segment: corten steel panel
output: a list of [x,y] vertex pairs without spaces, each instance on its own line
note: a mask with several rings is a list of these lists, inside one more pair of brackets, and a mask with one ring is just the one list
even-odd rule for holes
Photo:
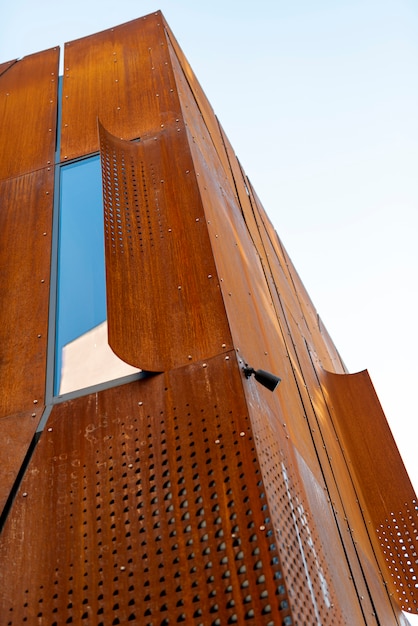
[[56,48],[28,56],[12,64],[0,77],[0,179],[20,175],[44,167],[54,162],[56,126],[59,49]]
[[291,623],[286,589],[265,494],[242,387],[242,377],[234,352],[192,365],[55,406],[33,457],[0,540],[0,611],[10,626],[23,623],[58,624],[70,623],[103,625],[130,622],[143,625],[178,623],[218,626],[229,623],[274,625]]
[[386,563],[389,575],[386,580],[387,584],[396,594],[399,603],[403,610],[418,613],[417,582],[418,536],[418,502],[369,377],[367,371],[349,375],[338,375],[323,371],[320,376],[325,399],[334,420],[335,426],[346,452],[347,461],[355,477],[361,495],[367,521],[371,526]]
[[0,270],[1,274],[0,289],[0,377],[2,389],[0,396],[0,417],[32,409],[38,416],[42,409],[45,385],[50,266],[54,170],[50,167],[16,178],[0,181],[1,208],[0,213]]
[[61,160],[69,159],[98,150],[97,118],[116,136],[131,139],[159,130],[162,125],[174,123],[179,116],[179,105],[170,65],[161,13],[159,12],[88,37],[67,43],[65,47],[61,144]]
[[6,62],[0,64],[0,76],[5,72],[9,70],[17,61],[18,60],[14,60]]
[[[182,80],[185,81],[183,96],[189,91],[192,96],[193,100],[206,124],[211,140],[226,173],[228,174],[229,163],[219,128],[219,124],[212,107],[205,94],[178,43],[168,25],[164,19],[164,24],[167,37],[167,41],[171,60],[176,78],[177,87],[180,89]],[[181,67],[181,73],[177,70]],[[191,112],[187,111],[186,116]]]
[[[306,465],[304,488],[316,493],[322,484],[334,499],[329,511],[325,515],[321,503],[316,506],[317,519],[311,524],[329,545],[328,562],[349,622],[356,623],[360,612],[365,623],[375,624],[377,619],[371,592],[378,601],[380,617],[391,621],[400,619],[400,612],[394,610],[379,575],[376,561],[348,473],[343,460],[341,449],[337,449],[343,465],[342,482],[350,485],[354,519],[363,525],[358,534],[364,539],[361,548],[357,550],[347,521],[339,522],[337,516],[343,498],[335,481],[331,460],[326,452],[323,434],[313,437],[316,416],[312,411],[312,399],[305,390],[307,377],[319,387],[306,347],[306,340],[317,348],[322,361],[344,372],[344,367],[328,335],[322,336],[317,315],[304,289],[299,286],[299,280],[251,187],[237,164],[225,136],[223,140],[228,154],[231,171],[226,172],[208,128],[176,58],[173,58],[173,66],[198,178],[209,231],[234,342],[245,360],[249,360],[254,367],[262,367],[277,372],[283,379],[281,404],[270,402],[272,424],[280,431],[285,424],[296,447],[295,455],[302,460],[297,466]],[[334,521],[325,534],[321,518],[324,514],[327,519],[333,514]],[[251,411],[257,416],[258,403],[250,401]],[[308,429],[306,414],[311,411],[311,424]],[[303,598],[301,607],[313,606]],[[347,588],[355,595],[348,600]],[[269,504],[277,502],[273,492]],[[316,497],[309,492],[309,499],[314,502]],[[302,472],[296,468],[294,472],[295,477]],[[292,578],[292,572],[288,571],[286,575]],[[332,431],[326,435],[336,437]]]
[[100,126],[105,218],[105,242],[109,344],[119,357],[132,365],[151,371],[162,371],[217,354],[231,348],[231,341],[192,162],[183,124],[177,124],[174,128],[170,127],[143,141],[131,143],[113,137]]
[[32,413],[24,413],[0,419],[0,516],[2,512],[20,470],[22,464],[34,435],[39,421]]

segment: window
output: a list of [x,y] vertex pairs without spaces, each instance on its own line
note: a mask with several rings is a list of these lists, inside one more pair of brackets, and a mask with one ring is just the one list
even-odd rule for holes
[[102,191],[100,159],[97,155],[60,167],[60,192],[58,256],[57,307],[54,395],[62,394],[124,376],[138,371],[115,356],[107,342],[106,300]]

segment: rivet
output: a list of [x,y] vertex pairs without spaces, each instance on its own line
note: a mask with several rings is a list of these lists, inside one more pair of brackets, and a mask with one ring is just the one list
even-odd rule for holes
[[163,128],[164,128],[164,124],[161,124],[160,127]]
[[129,465],[128,463],[128,468],[133,468],[133,464],[131,462]]
[[159,97],[159,94],[157,92],[156,97]]
[[226,355],[225,360],[229,360],[229,358],[231,357],[227,356]]
[[180,286],[178,286],[178,290],[181,290],[182,287]]
[[204,368],[208,367],[207,366],[207,363],[203,363],[202,366]]
[[224,342],[221,347],[224,348],[226,348],[226,344]]
[[259,528],[261,531],[264,531],[266,527],[264,526],[266,525],[260,525]]
[[243,431],[241,431],[240,434],[241,437],[244,437],[246,433]]
[[208,276],[208,279],[211,279],[212,277],[212,276],[210,273]]
[[120,110],[122,108],[119,106],[118,105],[117,110]]
[[33,404],[37,404],[38,402],[38,400],[34,400],[33,403]]
[[36,417],[36,413],[32,413],[31,415],[33,418]]
[[190,173],[190,170],[186,170],[186,174]]
[[123,571],[125,571],[126,567],[124,566],[120,566],[120,570]]
[[143,403],[141,400],[139,403],[138,401],[138,406],[142,406],[143,404]]
[[188,355],[188,359],[191,360],[192,358],[192,356],[190,355]]
[[49,191],[46,191],[46,195],[49,195]]
[[198,222],[200,221],[200,218],[196,218],[195,221]]
[[218,440],[217,438],[214,442],[215,444],[219,444],[220,442],[219,438]]
[[43,232],[43,236],[46,236],[48,234],[45,232]]
[[169,227],[168,232],[172,232],[172,229],[170,228]]
[[48,432],[52,432],[53,430],[52,426],[51,428],[50,426],[47,430]]
[[25,491],[22,495],[22,497],[27,497],[28,493],[26,492]]
[[41,334],[38,334],[37,337],[40,338],[41,338]]

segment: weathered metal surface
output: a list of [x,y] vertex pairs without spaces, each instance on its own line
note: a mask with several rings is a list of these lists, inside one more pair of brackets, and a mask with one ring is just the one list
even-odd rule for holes
[[13,60],[11,61],[0,63],[0,76],[5,72],[9,70],[17,61],[18,60]]
[[34,435],[39,421],[32,413],[25,413],[0,419],[0,516],[8,499]]
[[[167,373],[57,405],[30,463],[0,540],[0,613],[10,624],[115,623],[165,624],[181,622],[218,626],[225,623],[281,624],[287,617],[300,624],[402,624],[402,616],[387,587],[396,591],[405,610],[415,608],[416,499],[366,374],[353,377],[322,371],[345,372],[344,365],[201,88],[160,12],[65,46],[61,161],[98,150],[97,115],[108,130],[101,133],[106,226],[107,283],[110,342],[117,355],[134,365]],[[12,442],[15,459],[7,451],[0,480],[0,500],[6,498],[40,415],[45,381],[45,345],[50,244],[52,171],[45,170],[2,183],[0,267],[4,268],[0,288],[0,342],[4,356],[0,366],[4,392],[0,400],[1,416],[22,413],[0,421],[3,441]],[[29,61],[0,65],[0,88],[17,69],[23,82],[31,62],[49,90],[44,70],[49,51]],[[283,381],[274,395],[240,372],[245,363],[277,373]],[[14,113],[19,119],[29,92],[21,87]],[[32,155],[23,163],[23,171],[46,164]],[[45,125],[47,108],[43,99],[39,115]],[[18,171],[13,158],[4,175]],[[1,91],[5,120],[10,111]],[[19,150],[27,151],[18,133]]]
[[58,76],[58,47],[29,56],[10,64],[0,76],[0,180],[29,172],[33,170],[45,167],[54,162],[56,126]]
[[56,406],[38,445],[0,540],[0,610],[9,626],[23,623],[58,624],[69,623],[88,624],[135,623],[143,625],[177,623],[214,624],[283,624],[290,611],[274,533],[242,388],[242,377],[233,352],[209,360]]
[[388,574],[385,581],[396,595],[403,610],[418,613],[417,582],[418,535],[418,502],[369,377],[367,371],[343,376],[323,371],[320,375],[324,396],[345,450],[346,461],[354,478],[365,513],[366,523],[372,526],[371,531],[375,536],[375,544],[379,546],[385,560]]
[[183,124],[179,122],[140,142],[130,143],[113,137],[101,127],[101,150],[105,215],[105,242],[109,342],[116,355],[132,365],[151,371],[162,371],[217,354],[231,348],[231,341],[193,166]]
[[174,124],[179,115],[178,99],[171,71],[161,13],[158,12],[97,34],[67,43],[65,47],[61,141],[61,161],[98,151],[97,117],[114,136],[130,139],[161,130],[161,125]]
[[[381,578],[377,574],[378,562],[362,518],[362,513],[342,451],[325,408],[313,400],[320,390],[308,348],[313,346],[323,364],[343,373],[344,366],[327,333],[320,323],[311,301],[249,183],[236,160],[226,137],[221,130],[222,143],[215,135],[213,118],[209,123],[204,115],[214,115],[209,108],[196,101],[197,93],[187,67],[185,72],[173,53],[172,60],[195,167],[200,174],[198,180],[213,250],[232,335],[244,363],[272,371],[283,378],[277,401],[267,394],[263,401],[248,394],[250,415],[254,421],[260,420],[259,427],[289,438],[294,447],[282,461],[291,463],[281,471],[277,465],[277,458],[283,454],[283,444],[264,437],[259,450],[270,505],[275,508],[279,488],[268,487],[270,477],[274,472],[283,489],[283,476],[291,474],[296,485],[295,501],[312,504],[317,518],[307,530],[302,517],[295,522],[293,540],[297,536],[298,526],[318,537],[318,555],[323,544],[328,547],[327,561],[331,579],[337,587],[338,601],[347,623],[376,624],[378,619],[394,621],[399,619],[399,610],[394,608]],[[316,606],[322,618],[336,624],[336,617],[328,615],[319,576],[314,583],[299,574],[295,578],[285,553],[280,552],[286,579],[296,586],[300,583],[306,591],[298,590],[295,611],[309,623],[314,619],[311,610]],[[286,517],[280,507],[276,507],[275,526],[281,528]],[[305,595],[311,584],[323,605]],[[350,523],[361,526],[354,538],[350,532]],[[225,159],[221,154],[224,146],[230,170],[225,171]],[[328,493],[326,501],[318,496],[320,489]],[[325,502],[330,508],[322,523]],[[303,562],[307,555],[301,554],[299,562]],[[259,411],[264,402],[268,409]],[[328,444],[334,454],[328,454]],[[359,538],[362,545],[355,546]]]
[[0,375],[2,391],[0,395],[0,417],[31,410],[38,414],[42,411],[45,389],[46,355],[48,318],[51,245],[54,168],[46,168],[26,175],[0,182],[1,209],[0,214],[0,266],[1,270],[0,293],[0,344],[1,348]]

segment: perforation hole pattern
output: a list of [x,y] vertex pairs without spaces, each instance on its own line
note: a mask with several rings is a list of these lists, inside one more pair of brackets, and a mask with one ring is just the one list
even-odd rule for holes
[[404,510],[391,513],[390,517],[376,530],[395,587],[403,610],[418,614],[418,606],[415,597],[418,586],[418,511],[418,503],[414,500],[410,504],[406,503]]
[[154,247],[157,239],[163,239],[165,226],[160,204],[164,180],[159,177],[154,164],[141,158],[141,145],[137,143],[129,145],[130,150],[126,151],[126,146],[122,144],[116,147],[108,142],[105,133],[101,133],[101,153],[104,209],[104,220],[105,242],[112,255],[125,255],[134,256],[136,252],[143,252]]
[[[42,441],[48,470],[40,473],[55,491],[47,493],[52,518],[47,529],[38,524],[39,545],[49,548],[41,555],[28,555],[27,576],[19,582],[21,605],[10,607],[5,625],[12,626],[27,622],[56,626],[70,623],[103,626],[132,622],[144,626],[182,623],[209,626],[244,623],[261,625],[292,624],[286,590],[257,460],[248,419],[230,405],[197,406],[183,396],[181,401],[174,401],[170,389],[164,388],[165,403],[159,405],[119,398],[103,405],[99,400],[80,399],[61,409],[67,412]],[[43,562],[35,577],[30,558]],[[39,514],[34,503],[33,524]],[[74,427],[73,435],[69,434],[69,423]],[[91,406],[96,417],[92,420]]]
[[254,426],[255,438],[260,460],[260,464],[270,508],[272,522],[278,539],[278,550],[289,592],[289,599],[295,621],[300,626],[310,626],[314,624],[341,626],[347,623],[336,600],[321,543],[305,497],[303,495],[297,473],[294,469],[289,452],[288,444],[280,446],[280,434],[273,431],[267,420],[257,419]]

